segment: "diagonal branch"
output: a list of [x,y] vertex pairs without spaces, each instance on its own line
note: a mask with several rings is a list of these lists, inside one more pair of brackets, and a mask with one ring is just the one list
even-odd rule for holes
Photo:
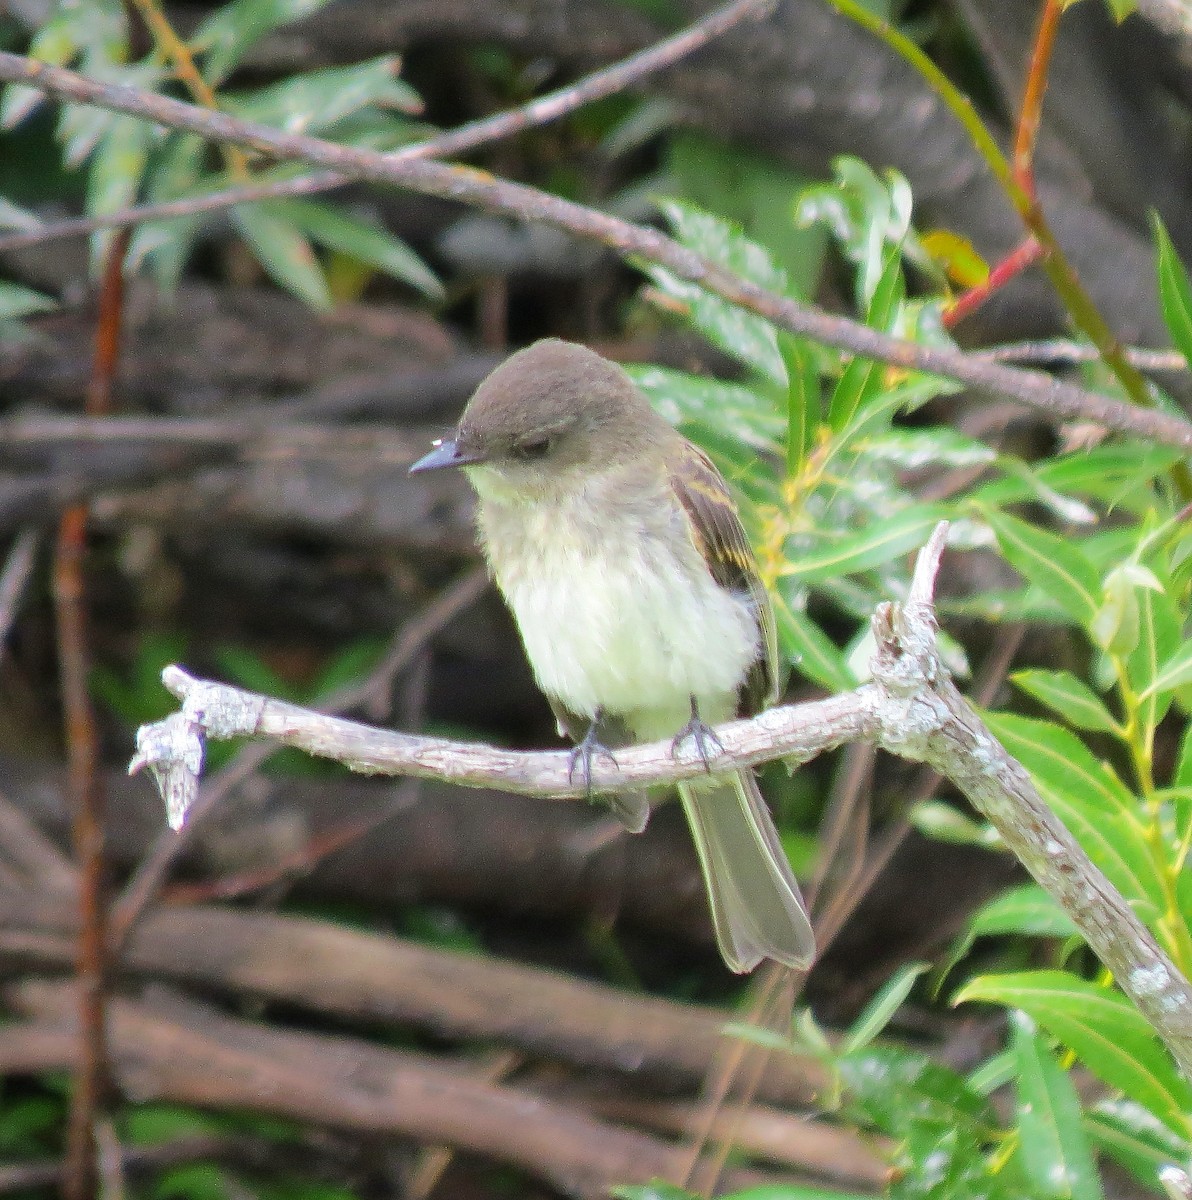
[[[772,10],[776,0],[732,0],[676,34],[618,62],[520,106],[479,119],[396,150],[388,157],[398,159],[458,156],[485,145],[559,119],[593,102],[624,91],[652,75],[662,72],[746,21],[764,19]],[[247,184],[202,195],[154,204],[144,204],[92,217],[68,219],[27,231],[0,236],[0,253],[63,237],[87,235],[105,229],[224,210],[241,203],[321,193],[352,182],[350,178],[331,171],[289,179]]]
[[329,168],[349,178],[390,185],[467,204],[513,218],[542,222],[606,245],[621,256],[652,261],[791,332],[856,355],[927,372],[1005,394],[1057,421],[1081,420],[1185,450],[1192,449],[1192,423],[1164,412],[1138,409],[1039,372],[1010,368],[951,349],[926,346],[899,339],[767,290],[734,275],[667,236],[521,184],[498,179],[486,172],[436,161],[410,160],[278,130],[132,88],[104,84],[73,72],[0,51],[0,80],[26,85],[65,100],[102,107],[194,133],[214,141],[231,142],[284,160],[298,160]]

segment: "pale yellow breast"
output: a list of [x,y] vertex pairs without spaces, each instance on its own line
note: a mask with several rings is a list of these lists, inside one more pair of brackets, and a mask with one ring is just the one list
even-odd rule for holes
[[688,720],[691,695],[698,699],[704,719],[714,723],[733,714],[738,688],[758,653],[759,633],[749,598],[727,592],[714,582],[687,536],[685,518],[669,495],[618,495],[606,505],[588,493],[514,508],[482,497],[479,526],[494,575],[515,617],[534,673],[542,690],[579,716],[592,717],[598,708],[624,718],[637,738],[652,739],[673,733]]

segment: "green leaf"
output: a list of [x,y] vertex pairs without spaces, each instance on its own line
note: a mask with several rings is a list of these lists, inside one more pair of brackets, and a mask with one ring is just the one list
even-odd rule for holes
[[[753,315],[658,266],[645,263],[641,266],[661,290],[689,308],[691,323],[714,344],[782,389],[787,388],[787,378],[774,327],[766,319]],[[785,273],[775,264],[766,250],[746,237],[738,226],[683,202],[668,199],[660,204],[675,234],[682,243],[739,276],[779,294],[786,294],[787,284]]]
[[1185,729],[1182,739],[1176,767],[1172,781],[1174,786],[1185,788],[1192,788],[1192,723]]
[[306,238],[289,220],[273,215],[273,202],[253,205],[238,205],[232,210],[233,220],[265,270],[275,281],[316,309],[326,310],[332,308],[332,300],[321,268]]
[[[1127,670],[1131,686],[1139,696],[1138,720],[1144,742],[1150,744],[1155,730],[1168,711],[1172,697],[1167,693],[1182,685],[1159,683],[1159,676],[1174,656],[1178,656],[1182,641],[1182,624],[1176,604],[1165,591],[1139,585],[1137,592],[1139,631],[1135,646],[1127,658]],[[1192,655],[1188,667],[1188,679],[1192,679]]]
[[1184,642],[1155,672],[1154,678],[1141,694],[1142,699],[1180,688],[1192,681],[1192,640]]
[[940,842],[953,845],[977,846],[989,849],[1000,845],[999,835],[987,823],[975,821],[972,817],[943,801],[923,801],[914,805],[910,815],[911,824],[924,835]]
[[1096,568],[1077,545],[1010,515],[983,508],[982,513],[993,529],[1004,557],[1025,578],[1054,600],[1070,617],[1083,626],[1089,626],[1099,606],[1101,587]]
[[895,427],[867,439],[865,449],[866,459],[887,463],[901,471],[921,471],[934,465],[952,469],[961,469],[995,464],[999,456],[993,448],[978,440],[943,426],[923,429]]
[[1017,1013],[1012,1023],[1012,1045],[1017,1067],[1016,1110],[1020,1154],[1028,1177],[1034,1188],[1032,1195],[1063,1200],[1100,1200],[1102,1193],[1093,1158],[1082,1125],[1081,1103],[1067,1074],[1061,1069],[1029,1018]]
[[1009,753],[1030,771],[1037,785],[1043,785],[1048,791],[1080,796],[1093,808],[1110,816],[1125,812],[1133,815],[1137,802],[1108,763],[1097,760],[1084,742],[1068,730],[1051,722],[1011,714],[986,712],[984,716],[991,729]]
[[1013,673],[1010,677],[1013,683],[1034,698],[1055,711],[1077,728],[1092,731],[1113,733],[1121,737],[1121,728],[1090,688],[1070,672],[1033,669]]
[[[828,413],[828,423],[833,432],[840,434],[851,428],[858,415],[881,388],[887,365],[870,359],[855,357],[846,366],[831,397]],[[886,247],[882,261],[882,271],[867,311],[866,324],[883,332],[887,330],[895,310],[905,294],[901,265],[900,245],[893,244]]]
[[984,713],[988,726],[1008,752],[1028,769],[1041,796],[1085,850],[1135,908],[1142,920],[1154,923],[1166,908],[1166,887],[1137,814],[1137,803],[1108,764],[1098,762],[1084,744],[1069,731],[1051,723],[1003,713]]
[[978,937],[1012,934],[1017,936],[1059,938],[1079,937],[1079,931],[1057,902],[1038,884],[1030,883],[1013,888],[983,905],[969,920],[965,933],[958,940],[943,965],[944,974],[949,973],[968,952]]
[[711,378],[651,365],[633,365],[628,368],[629,374],[654,407],[668,422],[681,428],[701,427],[765,453],[774,453],[784,434],[784,421],[771,400],[759,390]]
[[426,263],[400,239],[384,230],[345,216],[337,210],[315,202],[296,200],[274,201],[271,206],[276,217],[289,221],[316,242],[354,258],[416,288],[432,301],[444,300],[445,293],[441,283]]
[[156,1200],[231,1200],[244,1194],[244,1189],[225,1168],[213,1163],[195,1162],[169,1168],[161,1174],[150,1194]]
[[1157,273],[1162,312],[1174,345],[1184,356],[1192,364],[1192,286],[1160,217],[1152,211],[1151,218],[1157,250]]
[[786,598],[799,590],[780,580],[778,594],[773,599],[778,636],[782,652],[801,675],[833,693],[848,691],[856,686],[857,680],[848,666],[843,653],[807,614],[800,604]]
[[151,124],[130,117],[119,117],[114,120],[98,144],[91,159],[87,188],[87,210],[89,214],[102,215],[120,210],[132,204],[138,196],[148,157],[153,132]]
[[1187,1162],[1192,1153],[1192,1148],[1187,1139],[1179,1137],[1147,1110],[1133,1101],[1120,1099],[1103,1099],[1085,1113],[1086,1132],[1096,1147],[1112,1158],[1146,1186],[1157,1189],[1160,1170],[1173,1163]]
[[1015,887],[985,904],[969,919],[969,934],[972,938],[1012,933],[1025,936],[1062,938],[1079,935],[1076,927],[1054,898],[1036,883],[1030,883]]
[[200,1110],[164,1103],[145,1103],[131,1106],[123,1112],[121,1122],[124,1139],[136,1145],[150,1145],[185,1137],[218,1134],[224,1127],[215,1117]]
[[408,113],[418,113],[422,106],[420,98],[398,75],[400,58],[385,56],[348,66],[327,68],[290,77],[248,93],[224,94],[222,106],[240,117],[281,128],[290,133],[316,133],[324,131],[345,118],[368,108],[396,109]]
[[1032,971],[1011,974],[982,976],[971,980],[953,997],[952,1003],[984,1001],[1022,1009],[1058,1040],[1073,1050],[1091,1072],[1147,1109],[1179,1135],[1187,1138],[1192,1130],[1192,1087],[1183,1079],[1147,1021],[1122,993],[1103,988],[1063,971]]
[[56,301],[49,297],[22,286],[4,281],[0,281],[0,321],[15,319],[36,313],[49,311],[57,307]]
[[1137,0],[1106,0],[1107,7],[1116,22],[1120,23],[1137,10]]
[[807,301],[813,297],[822,268],[827,242],[826,234],[820,229],[801,229],[790,220],[791,200],[808,181],[808,176],[772,156],[748,151],[741,142],[723,142],[701,131],[679,129],[678,105],[671,102],[665,115],[665,126],[655,123],[652,133],[667,132],[664,148],[664,169],[673,177],[682,197],[701,208],[738,223],[750,238],[765,247],[788,278],[788,293]]
[[917,1125],[964,1127],[983,1136],[997,1127],[996,1115],[987,1100],[973,1092],[959,1074],[919,1052],[881,1043],[869,1045],[857,1053],[841,1056],[837,1063],[843,1082],[867,1120],[889,1136],[904,1137]]
[[218,85],[256,42],[279,26],[312,14],[325,5],[329,0],[234,0],[218,9],[200,25],[193,38],[194,49],[206,52],[203,69],[207,82]]
[[909,963],[902,966],[875,995],[850,1027],[841,1045],[841,1054],[852,1054],[864,1049],[882,1032],[909,995],[917,980],[931,968],[929,963]]
[[809,552],[791,553],[782,571],[783,576],[803,583],[832,578],[874,568],[920,548],[942,517],[944,510],[933,506],[915,505],[890,516],[888,520],[856,532],[850,532]]
[[781,330],[778,335],[778,346],[786,369],[788,381],[787,394],[786,470],[788,477],[794,476],[814,447],[821,419],[821,387],[816,355],[807,342]]

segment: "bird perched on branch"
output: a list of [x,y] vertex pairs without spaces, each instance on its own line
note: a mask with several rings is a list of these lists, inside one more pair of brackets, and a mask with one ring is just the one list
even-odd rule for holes
[[[701,864],[721,954],[733,971],[749,971],[765,957],[802,969],[815,955],[812,929],[785,853],[751,770],[714,770],[719,744],[711,726],[738,715],[754,713],[778,697],[778,654],[771,606],[727,485],[706,455],[660,418],[621,367],[582,346],[547,339],[513,355],[484,380],[468,404],[451,439],[441,441],[410,470],[462,467],[479,496],[478,527],[490,569],[516,620],[535,676],[565,733],[578,742],[571,761],[590,784],[591,761],[619,745],[673,737],[676,752],[691,742],[708,768],[708,778],[677,785]],[[645,828],[649,803],[640,791],[613,798],[613,809],[631,832]]]

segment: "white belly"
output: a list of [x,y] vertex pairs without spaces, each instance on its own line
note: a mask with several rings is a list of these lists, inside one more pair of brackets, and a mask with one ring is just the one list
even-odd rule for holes
[[618,529],[600,539],[589,521],[569,522],[566,509],[530,506],[481,522],[495,576],[515,617],[539,686],[574,714],[591,719],[599,708],[623,719],[638,739],[654,739],[672,734],[688,721],[690,696],[696,696],[703,718],[712,724],[734,714],[737,690],[758,653],[759,634],[749,601],[716,585],[691,544],[675,537],[684,531],[679,513],[652,512],[638,537],[617,536]]

